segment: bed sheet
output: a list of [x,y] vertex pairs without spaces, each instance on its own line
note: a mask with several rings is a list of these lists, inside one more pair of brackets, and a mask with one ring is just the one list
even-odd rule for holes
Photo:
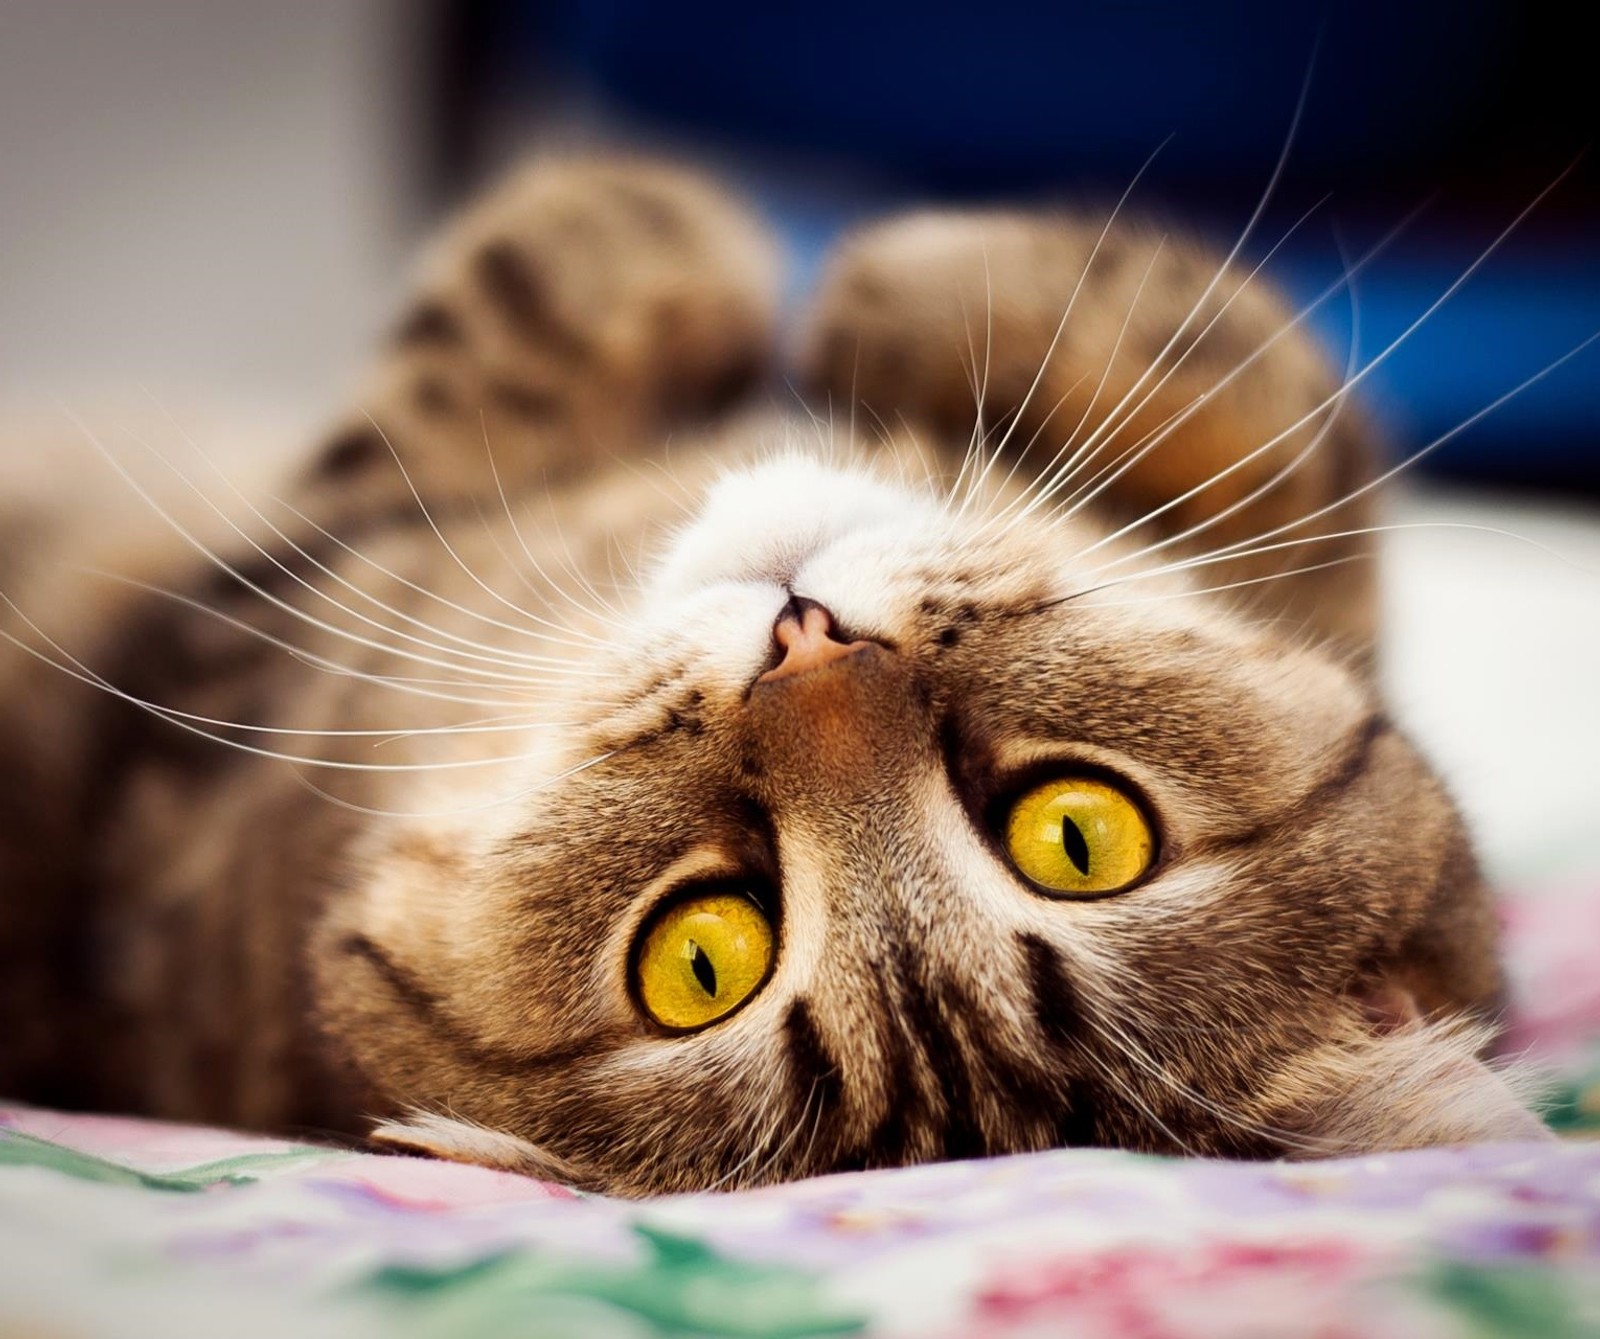
[[0,1335],[81,1335],[527,1336],[1024,1336],[1444,1336],[1600,1334],[1600,1126],[1600,877],[1525,890],[1505,906],[1507,944],[1519,1001],[1511,1043],[1551,1077],[1549,1120],[1565,1136],[1559,1143],[1489,1145],[1300,1164],[1225,1163],[1083,1150],[829,1177],[751,1192],[623,1202],[473,1167],[287,1143],[210,1130],[12,1107],[0,1111]]

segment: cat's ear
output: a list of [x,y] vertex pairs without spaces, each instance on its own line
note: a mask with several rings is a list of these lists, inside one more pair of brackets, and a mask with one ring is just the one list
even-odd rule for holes
[[522,1138],[459,1119],[426,1112],[415,1112],[404,1120],[381,1122],[368,1137],[381,1150],[416,1154],[495,1169],[570,1185],[582,1185],[589,1180],[578,1167]]
[[1314,1157],[1504,1140],[1549,1140],[1555,1138],[1528,1105],[1533,1078],[1512,1068],[1494,1067],[1478,1057],[1489,1030],[1460,1022],[1423,1022],[1400,1001],[1388,1001],[1379,1024],[1321,1046],[1282,1071],[1257,1107],[1264,1123],[1286,1133],[1285,1151],[1289,1156]]

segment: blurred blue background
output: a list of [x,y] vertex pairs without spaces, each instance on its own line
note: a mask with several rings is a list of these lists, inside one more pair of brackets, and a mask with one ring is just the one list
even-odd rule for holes
[[[1162,144],[1132,203],[1230,240],[1262,194],[1309,73],[1309,96],[1285,175],[1247,254],[1262,256],[1309,207],[1328,196],[1278,253],[1276,277],[1302,300],[1419,206],[1422,214],[1357,280],[1362,354],[1378,353],[1593,141],[1598,107],[1593,49],[1576,10],[1477,0],[1331,4],[1101,3],[648,3],[636,0],[314,0],[199,5],[190,0],[0,0],[0,406],[155,392],[172,405],[209,399],[294,419],[287,440],[323,421],[399,301],[409,255],[472,189],[531,148],[603,142],[688,153],[736,176],[762,203],[789,243],[799,293],[838,229],[878,211],[929,201],[1060,200],[1107,206]],[[1590,154],[1546,199],[1482,270],[1363,386],[1401,446],[1414,449],[1448,430],[1600,329],[1600,175]],[[1600,494],[1600,346],[1593,346],[1436,453],[1428,468],[1473,479]],[[1315,316],[1334,357],[1344,360],[1351,307],[1340,294]]]
[[[439,196],[451,199],[509,144],[583,134],[656,142],[721,158],[754,189],[786,236],[803,286],[835,231],[867,213],[922,200],[1113,200],[1164,141],[1134,204],[1231,238],[1251,212],[1283,148],[1302,87],[1310,88],[1283,182],[1249,252],[1261,256],[1310,205],[1330,197],[1284,246],[1273,271],[1294,296],[1308,301],[1339,276],[1342,254],[1357,255],[1421,205],[1424,212],[1357,280],[1361,355],[1378,353],[1463,272],[1507,223],[1580,156],[1595,132],[1597,99],[1592,49],[1559,10],[1474,0],[1400,5],[1351,0],[1327,8],[1263,3],[963,3],[653,4],[645,0],[480,2],[442,12],[434,165]],[[1369,391],[1402,443],[1414,449],[1451,429],[1600,330],[1600,201],[1594,164],[1582,160],[1481,271],[1369,380]],[[1600,488],[1600,346],[1593,346],[1439,450],[1428,467],[1449,474],[1586,490]],[[1328,301],[1314,319],[1336,355],[1348,346],[1350,303]]]

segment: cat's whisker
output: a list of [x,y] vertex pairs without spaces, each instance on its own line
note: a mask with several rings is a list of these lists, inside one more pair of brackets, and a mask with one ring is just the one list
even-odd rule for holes
[[[1336,499],[1301,516],[1255,535],[1170,564],[1154,571],[1178,570],[1182,567],[1254,556],[1258,553],[1297,546],[1320,539],[1342,538],[1401,526],[1366,527],[1357,531],[1303,536],[1280,544],[1260,545],[1325,517],[1381,486],[1452,440],[1600,340],[1600,331],[1596,331],[1561,357],[1502,394],[1447,432],[1437,437],[1387,470]],[[1114,559],[1090,571],[1089,575],[1113,569],[1129,559],[1124,557]],[[1416,526],[1453,527],[1455,522],[1411,523]],[[1079,552],[1079,558],[1102,546],[1103,541],[1097,541]],[[1525,538],[1507,532],[1495,531],[1519,539]]]
[[[650,457],[637,462],[613,450],[609,455],[612,464],[641,480],[669,505],[675,508],[686,517],[692,515],[697,498],[693,492],[658,461]],[[670,455],[673,439],[669,433],[660,445],[663,452]],[[677,491],[676,497],[656,479],[650,476],[656,473]]]
[[1016,425],[1024,419],[1055,355],[1079,295],[1106,239],[1125,205],[1152,164],[1174,137],[1170,134],[1151,153],[1137,171],[1108,215],[1085,262],[1035,373],[1006,431],[1002,436],[990,458],[991,462],[1005,451]]
[[398,610],[346,579],[315,557],[274,524],[237,489],[233,489],[244,505],[296,554],[332,580],[391,615],[476,650],[465,650],[411,634],[369,617],[294,570],[229,517],[172,462],[136,434],[128,434],[171,473],[252,549],[295,583],[348,616],[377,631],[458,659],[516,668],[537,663],[562,664],[561,660],[515,652],[500,653],[499,648],[458,636]]
[[462,663],[463,652],[452,652],[458,659],[447,661],[377,641],[323,620],[271,593],[224,559],[160,504],[75,414],[66,411],[109,464],[170,528],[203,558],[264,601],[293,618],[347,641],[402,659],[485,680],[524,683],[546,674],[576,673],[568,667],[553,664],[515,674]]
[[783,1155],[802,1127],[817,1086],[815,1079],[802,1107],[800,1119],[794,1122],[788,1134],[775,1149],[773,1144],[783,1126],[786,1110],[781,1102],[768,1102],[776,1110],[763,1135],[752,1143],[749,1151],[742,1159],[708,1187],[708,1191],[715,1192],[736,1179],[743,1170],[763,1154],[767,1154],[761,1165],[743,1184],[760,1185],[767,1172]]
[[[535,574],[559,597],[585,617],[618,628],[625,626],[622,622],[602,610],[586,605],[572,596],[563,585],[553,579],[531,550],[512,510],[492,447],[485,417],[479,414],[486,455],[497,492],[515,540]],[[512,563],[512,568],[523,582],[553,613],[554,607],[549,597],[532,586]],[[589,634],[580,634],[591,642],[616,648],[614,644]]]
[[542,719],[528,720],[537,708],[530,707],[523,712],[479,718],[454,725],[415,728],[390,732],[372,730],[341,732],[351,734],[374,735],[383,734],[387,737],[377,739],[373,747],[378,748],[424,736],[496,733],[496,727],[503,730],[518,729],[541,729],[562,730],[570,728],[571,722]]
[[[511,555],[507,553],[490,521],[474,501],[474,508],[487,537],[506,566],[531,593],[549,607],[552,603],[548,595],[528,581]],[[619,619],[592,608],[585,607],[568,592],[530,553],[529,558],[536,572],[551,590],[560,595],[566,602],[583,611],[586,617],[621,629],[626,625]],[[606,648],[619,653],[623,648],[616,642],[606,642]],[[511,527],[520,539],[520,532],[513,519]]]
[[[1230,249],[1222,259],[1212,277],[1166,342],[1153,358],[1148,368],[1134,382],[1107,416],[1105,422],[1111,422],[1141,390],[1189,328],[1244,249],[1270,204],[1287,165],[1309,95],[1311,72],[1308,68],[1282,148],[1260,198]],[[1092,447],[1102,430],[1098,427],[1084,445]],[[1045,362],[1053,355],[1055,346],[1053,341]],[[1024,412],[1032,393],[1022,402]],[[1039,377],[1045,369],[1041,366]]]
[[[549,632],[509,624],[481,611],[455,602],[399,574],[341,539],[284,499],[274,498],[275,503],[355,559],[391,581],[465,616],[520,637],[532,638],[545,645],[567,646],[581,652],[591,652],[596,649],[615,649],[615,644],[586,632],[546,620],[541,620],[547,627],[559,631]],[[527,655],[534,653],[513,653]]]
[[[812,1126],[805,1153],[801,1159],[801,1164],[808,1167],[813,1165],[813,1158],[816,1142],[821,1132],[822,1126],[826,1111],[826,1104],[819,1101],[816,1105],[816,1113],[812,1121]],[[813,1080],[813,1090],[816,1086],[817,1081]]]
[[[1130,325],[1167,239],[1163,236],[1154,249],[1126,312],[1094,393],[1072,434],[1068,437],[1046,468],[1047,473],[1053,470],[1061,456],[1071,450],[1076,433],[1088,419],[1109,377]],[[1064,468],[1070,469],[1085,451],[1093,450],[1093,433],[1090,439],[1077,450]],[[986,519],[985,527],[1004,521],[1012,503]],[[1007,480],[1014,476],[1021,459],[1020,453]],[[1034,435],[1034,440],[1050,420],[1046,418]],[[1030,491],[1038,487],[1036,481],[1030,485]],[[1028,514],[1028,507],[1023,507],[1022,515]]]
[[[481,529],[507,570],[511,572],[522,587],[547,608],[553,608],[553,602],[547,592],[534,585],[502,543],[496,531],[496,526],[484,512],[475,498],[473,508]],[[539,569],[538,573],[551,591],[556,589],[555,584]],[[520,530],[512,520],[509,527],[521,542]],[[590,612],[589,616],[599,619],[599,615]]]
[[[1299,548],[1324,540],[1335,540],[1412,529],[1451,529],[1483,532],[1523,543],[1587,575],[1600,575],[1530,537],[1496,527],[1460,522],[1431,521],[1381,524],[1333,534],[1309,536],[1238,553],[1214,555],[1172,564],[1145,572],[1134,573],[1078,591],[1072,595],[1048,602],[1040,608],[1149,578],[1167,576],[1193,567],[1241,560],[1265,552]],[[1373,558],[1373,553],[1356,553],[1317,563],[1283,569],[1241,580],[1200,588],[1187,588],[1158,595],[1119,601],[1096,600],[1096,606],[1112,607],[1153,603],[1245,588]]]
[[1090,1049],[1084,1048],[1081,1053],[1099,1073],[1103,1079],[1115,1089],[1178,1149],[1189,1156],[1196,1156],[1196,1150],[1166,1123],[1143,1096],[1111,1065],[1105,1062]]
[[[422,685],[426,687],[476,687],[480,685],[454,679],[391,673],[376,674],[326,661],[321,662],[309,652],[284,644],[279,648],[296,661],[333,677],[357,679],[383,687],[397,686],[404,690],[406,685]],[[503,703],[485,699],[443,698],[439,699],[464,702],[470,705],[497,705],[510,707],[520,698],[539,701],[548,695],[549,686],[531,684],[523,686],[496,686],[496,691],[509,696]],[[248,625],[241,625],[242,629],[248,630]]]
[[363,805],[334,794],[317,785],[300,771],[292,774],[297,783],[323,800],[347,811],[367,816],[388,819],[422,820],[459,817],[480,813],[525,799],[605,761],[614,755],[609,750],[547,778],[536,786],[523,788],[505,795],[472,804],[439,809],[403,810]]
[[[604,553],[608,585],[613,594],[620,596],[623,590],[637,590],[641,587],[640,574],[633,566],[618,536],[613,532],[607,532]],[[616,565],[620,560],[627,574],[626,580],[619,578]]]
[[[1264,481],[1235,501],[1221,508],[1174,535],[1156,539],[1137,552],[1143,559],[1177,544],[1185,542],[1224,522],[1266,496],[1300,469],[1326,441],[1351,400],[1343,397],[1333,408],[1306,446]],[[1348,382],[1359,362],[1360,306],[1356,290],[1350,282],[1354,272],[1346,261],[1344,284],[1348,295],[1351,333],[1342,383]],[[1143,522],[1136,522],[1133,527],[1122,527],[1125,533]]]
[[[502,693],[521,693],[541,689],[538,679],[521,677],[508,684],[486,685],[473,679],[407,679],[400,676],[376,674],[337,662],[280,638],[250,623],[215,608],[192,596],[120,573],[91,568],[79,569],[84,574],[142,591],[214,619],[288,654],[305,664],[342,677],[351,677],[383,687],[414,682],[483,690],[489,688]],[[509,706],[514,704],[505,700],[430,693],[417,691],[415,695],[474,705]]]
[[[589,617],[623,630],[630,626],[625,614],[596,588],[574,556],[547,489],[546,500],[552,503],[550,510],[550,524],[561,547],[562,566],[576,580],[579,590],[587,594],[594,603],[587,605],[577,599],[528,552],[528,558],[537,573],[562,599]],[[531,520],[532,499],[524,498],[524,510]],[[520,541],[522,534],[513,517],[510,522]],[[498,488],[499,484],[498,470],[494,470]],[[609,643],[613,649],[622,649],[615,643]],[[484,446],[489,447],[486,429]],[[489,459],[493,468],[492,451]],[[502,500],[506,496],[501,488]]]
[[465,562],[451,545],[427,507],[399,453],[382,428],[370,413],[365,415],[369,423],[388,449],[425,522],[447,554],[469,579],[494,600],[514,613],[536,625],[548,625],[548,621],[525,609],[500,593],[487,583]]
[[[1358,271],[1376,257],[1415,218],[1415,211],[1367,252],[1354,267],[1346,265],[1340,280],[1329,286],[1213,385],[1184,404],[1117,455],[1059,503],[1053,504],[1050,516],[1057,519],[1075,513],[1077,501],[1092,489],[1091,498],[1112,484],[1209,403],[1214,396],[1249,369],[1341,289],[1352,291],[1351,284]],[[1020,500],[1020,516],[1030,515],[1055,497],[1100,450],[1095,440],[1107,427],[1104,421],[1068,463],[1035,481],[1030,494]],[[1163,377],[1104,440],[1107,445],[1143,409],[1238,297],[1310,214],[1308,210],[1255,267]]]
[[[1339,387],[1301,417],[1257,447],[1233,459],[1207,479],[1148,511],[1136,524],[1145,524],[1184,504],[1254,462],[1299,431],[1327,409],[1349,395],[1392,357],[1402,345],[1465,285],[1542,202],[1574,171],[1575,163],[1567,167],[1512,219],[1465,270],[1387,345]],[[1600,336],[1598,332],[1571,351],[1420,452],[1413,459],[1434,450],[1510,398],[1566,362]],[[1087,505],[1136,462],[1130,461],[1123,469],[1073,506],[1065,515],[1069,516]],[[1343,499],[1347,502],[1393,475],[1392,471]],[[1101,547],[1117,536],[1108,536],[1092,547]],[[1160,443],[1153,441],[1147,451]]]
[[[553,660],[548,657],[491,645],[455,634],[389,605],[315,557],[268,517],[233,481],[200,446],[174,416],[158,405],[164,415],[190,448],[234,496],[276,537],[317,570],[384,611],[426,631],[480,651],[511,657],[530,663]],[[293,507],[279,500],[279,505],[326,539],[389,578],[459,613],[482,620],[522,636],[541,636],[493,619],[455,603],[402,578],[369,560]],[[130,433],[141,446],[170,470],[238,534],[281,570],[348,613],[354,612],[325,592],[300,578],[232,521],[168,459],[135,435]],[[447,653],[450,648],[435,644],[433,648]],[[556,643],[556,638],[540,637],[548,643]]]
[[[816,1102],[816,1117],[812,1119],[811,1110],[821,1082],[814,1078],[800,1112],[782,1141],[763,1162],[751,1178],[750,1185],[765,1184],[774,1169],[779,1165],[802,1131],[811,1124],[813,1143],[819,1131],[823,1114],[823,1103]],[[805,1162],[809,1163],[809,1147]]]
[[[1328,1141],[1273,1127],[1242,1116],[1180,1081],[1167,1068],[1156,1061],[1122,1028],[1112,1021],[1107,1011],[1097,1011],[1093,1026],[1121,1055],[1184,1101],[1223,1123],[1248,1134],[1268,1137],[1288,1148],[1304,1153],[1323,1156],[1339,1150]],[[1150,1107],[1141,1101],[1146,1115],[1155,1120]],[[1162,1126],[1163,1131],[1173,1138],[1170,1130]]]
[[[1096,607],[1129,607],[1240,590],[1295,576],[1305,575],[1359,561],[1371,560],[1372,554],[1350,554],[1317,563],[1302,565],[1225,583],[1121,600],[1096,600]],[[1108,587],[1096,587],[1097,591]]]
[[[1299,217],[1258,262],[1220,305],[1218,309],[1155,383],[1118,419],[1118,407],[1114,408],[1095,428],[1071,461],[1051,473],[1024,509],[1026,515],[1070,483],[1081,468],[1112,443],[1154,399],[1228,312],[1241,295],[1255,282],[1278,252],[1325,201],[1325,196]],[[1191,402],[1190,413],[1194,412],[1267,350],[1295,326],[1291,323],[1261,346],[1247,362]],[[1145,375],[1155,371],[1164,359],[1167,351],[1165,347],[1155,358]],[[1191,320],[1197,315],[1205,299],[1204,293],[1190,313]],[[1220,282],[1228,269],[1225,261],[1213,282]],[[1103,467],[1089,482],[1099,479],[1106,471]],[[1131,451],[1124,451],[1117,460],[1125,459]]]
[[[1,592],[0,599],[66,662],[55,661],[4,629],[0,629],[0,638],[69,677],[108,694],[180,729],[228,748],[258,756],[299,765],[360,772],[418,772],[463,769],[527,761],[534,754],[410,764],[399,763],[383,764],[361,763],[293,754],[252,745],[207,730],[194,723],[207,718],[149,701],[119,687],[90,669],[46,634]],[[267,733],[262,727],[224,722],[230,728]]]
[[559,543],[562,567],[577,581],[580,590],[587,594],[609,613],[613,622],[620,627],[627,626],[625,614],[595,586],[572,551],[566,532],[552,509],[551,521],[556,538]]
[[969,467],[974,461],[976,452],[980,455],[979,444],[986,440],[988,430],[986,425],[987,397],[992,361],[993,339],[993,308],[992,279],[988,250],[986,245],[983,252],[985,287],[985,349],[982,370],[979,375],[970,319],[964,291],[957,294],[967,346],[968,362],[962,365],[974,402],[974,421],[960,470],[952,487],[952,495],[959,486]]
[[[1210,556],[1241,556],[1236,552],[1259,541],[1271,539],[1311,523],[1345,507],[1351,502],[1371,492],[1430,455],[1526,390],[1557,370],[1600,340],[1600,331],[1596,331],[1555,361],[1502,394],[1447,432],[1442,434],[1389,469],[1337,499],[1291,521],[1257,535],[1211,551]],[[1294,542],[1306,542],[1316,536],[1309,536]]]
[[[1063,522],[1075,513],[1074,500],[1087,488],[1159,437],[1164,437],[1195,409],[1206,402],[1212,392],[1202,392],[1180,407],[1128,447],[1087,481],[1083,487],[1051,506],[1044,519],[1052,523]],[[1297,471],[1322,443],[1336,424],[1341,410],[1348,401],[1341,401],[1333,409],[1306,447],[1247,498],[1233,504],[1228,514],[1258,498]],[[1193,528],[1197,534],[1223,518],[1218,516]],[[1165,546],[1152,544],[1144,552]],[[1133,522],[1124,529],[1136,528],[1140,522]]]

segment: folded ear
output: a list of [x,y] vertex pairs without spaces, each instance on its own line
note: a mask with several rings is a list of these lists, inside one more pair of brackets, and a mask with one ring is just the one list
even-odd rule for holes
[[1491,1141],[1550,1140],[1554,1137],[1527,1102],[1535,1082],[1515,1069],[1492,1067],[1478,1056],[1491,1034],[1488,1028],[1459,1022],[1425,1023],[1411,1018],[1377,1031],[1357,1030],[1300,1057],[1280,1072],[1256,1108],[1263,1123],[1295,1137],[1285,1140],[1289,1156],[1314,1157]]
[[574,1164],[519,1137],[462,1120],[425,1112],[415,1112],[403,1121],[383,1121],[370,1133],[369,1140],[383,1150],[417,1154],[505,1171],[543,1180],[581,1186],[592,1180]]

